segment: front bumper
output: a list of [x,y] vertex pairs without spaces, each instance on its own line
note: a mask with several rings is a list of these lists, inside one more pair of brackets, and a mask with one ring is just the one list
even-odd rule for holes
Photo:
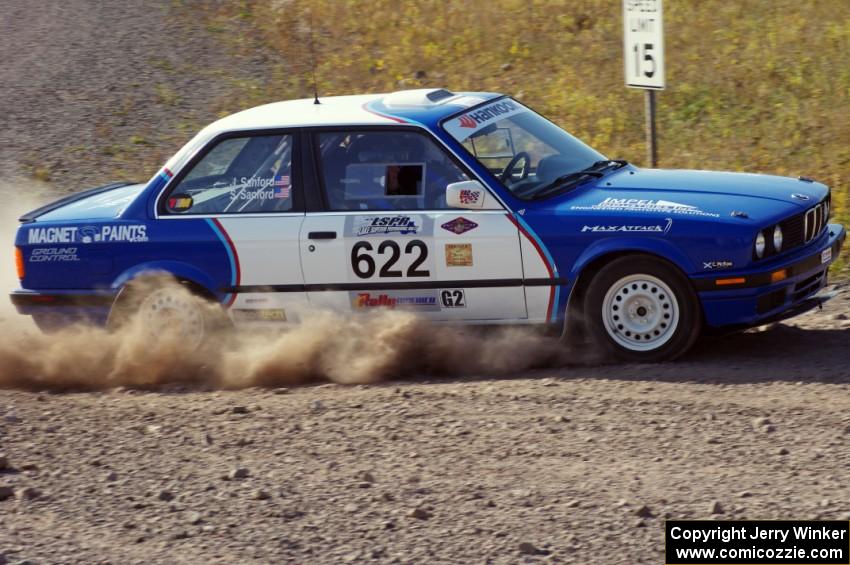
[[[710,327],[719,328],[730,326],[746,327],[786,318],[822,304],[825,299],[815,295],[827,285],[829,266],[837,259],[846,237],[845,228],[839,224],[830,224],[825,234],[818,242],[799,254],[778,263],[771,263],[769,270],[751,271],[732,271],[691,278],[702,304],[706,324]],[[726,284],[719,285],[717,280],[724,280]]]

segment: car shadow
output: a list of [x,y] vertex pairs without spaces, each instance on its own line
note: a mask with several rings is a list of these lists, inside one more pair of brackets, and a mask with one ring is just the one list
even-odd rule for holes
[[850,328],[837,329],[806,329],[779,324],[766,330],[745,332],[719,337],[701,337],[690,352],[676,361],[656,364],[618,363],[605,359],[602,355],[584,350],[575,352],[576,363],[545,366],[513,374],[450,376],[437,377],[433,375],[404,378],[382,383],[388,385],[416,381],[420,384],[434,383],[553,378],[559,380],[590,379],[721,384],[784,382],[814,382],[840,384],[850,384]]

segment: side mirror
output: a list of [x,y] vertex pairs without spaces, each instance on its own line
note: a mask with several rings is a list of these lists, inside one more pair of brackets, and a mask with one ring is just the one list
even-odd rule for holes
[[476,180],[464,181],[449,184],[446,189],[446,200],[449,207],[467,209],[501,209],[501,207],[480,182]]

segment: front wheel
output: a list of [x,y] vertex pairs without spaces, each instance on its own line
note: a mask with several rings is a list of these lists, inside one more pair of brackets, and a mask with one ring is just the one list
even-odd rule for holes
[[671,265],[657,258],[641,255],[616,259],[601,269],[592,280],[585,297],[584,312],[587,317],[587,326],[591,339],[621,359],[642,362],[669,361],[685,353],[698,337],[701,324],[701,313],[697,299],[685,276]]

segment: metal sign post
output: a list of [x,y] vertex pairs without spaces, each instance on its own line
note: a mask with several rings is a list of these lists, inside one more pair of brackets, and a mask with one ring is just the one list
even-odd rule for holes
[[656,90],[663,90],[666,86],[665,79],[662,0],[623,0],[624,13],[624,47],[625,81],[627,87],[645,89],[646,103],[646,128],[647,154],[650,165],[655,168],[658,164],[656,113]]

